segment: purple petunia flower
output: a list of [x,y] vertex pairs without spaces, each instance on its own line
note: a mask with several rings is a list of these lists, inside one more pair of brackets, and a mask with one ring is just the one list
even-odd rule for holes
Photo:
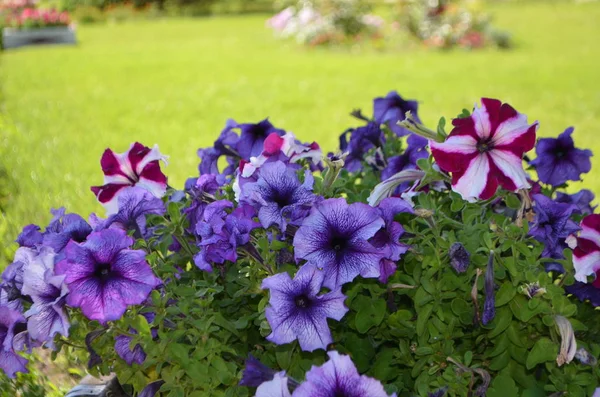
[[64,282],[64,276],[58,276],[54,274],[55,251],[48,247],[42,247],[40,251],[30,258],[31,260],[24,264],[23,271],[23,282],[22,293],[31,297],[33,304],[28,311],[24,314],[27,319],[27,329],[31,338],[39,342],[48,342],[51,347],[53,346],[52,340],[57,333],[67,337],[69,333],[69,321],[64,308],[68,291]]
[[418,102],[414,100],[405,100],[395,91],[391,91],[384,97],[375,98],[373,104],[373,117],[375,121],[380,124],[385,124],[398,136],[408,135],[411,132],[396,124],[400,121],[405,120],[406,116],[406,112],[410,111],[414,117],[415,121],[420,122],[417,112],[418,110]]
[[299,225],[308,214],[316,198],[312,191],[314,180],[311,173],[306,169],[304,183],[300,182],[296,169],[288,167],[281,161],[266,163],[261,168],[257,182],[245,184],[242,190],[242,202],[246,197],[248,202],[258,209],[258,217],[263,227],[267,228],[273,225],[279,226],[281,230],[285,231],[288,222],[294,225]]
[[165,382],[163,380],[159,380],[150,383],[142,390],[138,396],[139,397],[154,397],[158,392],[162,386]]
[[66,214],[64,207],[56,210],[52,210],[54,217],[47,227],[43,235],[43,245],[52,248],[58,255],[58,259],[62,258],[63,251],[68,243],[72,240],[79,243],[85,241],[87,237],[92,231],[91,227],[82,217],[77,214],[72,213]]
[[242,375],[242,378],[239,383],[240,386],[257,387],[263,383],[272,380],[276,372],[272,369],[261,363],[258,359],[251,355],[249,355],[245,362],[245,368]]
[[555,186],[559,186],[565,183],[569,180],[575,181],[579,181],[582,173],[588,173],[591,169],[591,163],[590,159],[592,155],[591,150],[584,150],[575,148],[571,135],[574,131],[574,127],[569,127],[557,138],[544,138],[539,140],[536,147],[537,158],[530,163],[536,168],[540,181]]
[[562,192],[558,192],[556,197],[555,202],[559,203],[574,204],[576,205],[582,215],[589,215],[593,213],[596,207],[597,206],[592,207],[591,204],[595,197],[591,190],[583,189],[575,194],[570,195]]
[[273,332],[266,339],[277,344],[289,343],[297,339],[303,351],[312,351],[321,348],[325,349],[333,340],[327,322],[327,318],[332,318],[338,321],[345,315],[348,309],[344,304],[345,297],[340,288],[334,289],[330,292],[319,295],[324,279],[324,272],[307,263],[299,269],[292,281],[288,273],[280,273],[263,280],[262,288],[270,290],[270,304],[266,310],[266,317]]
[[107,228],[111,226],[121,228],[125,230],[131,230],[135,231],[134,237],[139,238],[147,236],[146,223],[146,216],[151,214],[162,215],[166,212],[165,206],[161,199],[157,198],[145,189],[137,187],[131,187],[118,196],[118,212],[110,216],[103,224],[103,228]]
[[303,259],[323,269],[325,275],[324,286],[333,289],[351,281],[358,275],[367,278],[376,278],[380,276],[379,263],[384,254],[368,242],[384,225],[384,221],[380,216],[377,210],[363,203],[354,203],[349,205],[344,198],[326,199],[315,205],[296,233],[294,239],[295,254],[296,260]]
[[565,239],[570,235],[576,232],[580,229],[570,218],[573,213],[577,212],[577,206],[573,204],[569,204],[557,203],[551,199],[541,194],[537,194],[533,196],[535,204],[535,221],[530,229],[529,234],[539,241],[545,244],[545,248],[542,254],[543,257],[561,258],[563,249],[566,248]]
[[[133,339],[132,337],[125,335],[119,335],[115,337],[115,350],[119,356],[129,365],[131,365],[134,363],[140,365],[144,362],[146,358],[146,354],[140,344],[136,344],[133,350],[130,348],[130,344]],[[129,330],[133,333],[135,333],[135,330],[131,329]]]
[[281,136],[285,134],[284,130],[276,128],[270,123],[268,119],[266,119],[254,124],[249,123],[245,124],[239,124],[238,126],[240,130],[240,137],[236,147],[237,151],[242,158],[248,160],[253,156],[257,156],[261,154],[263,150],[263,143],[269,134],[276,133]]
[[265,382],[259,385],[256,391],[255,397],[290,397],[292,396],[289,391],[288,383],[289,381],[284,371],[277,373],[275,373],[271,380]]
[[33,224],[31,224],[24,227],[21,232],[18,236],[16,240],[20,247],[27,247],[32,248],[42,243],[43,237],[42,233],[40,231],[40,227]]
[[[418,169],[417,162],[420,159],[429,157],[429,154],[426,148],[427,140],[416,135],[412,134],[407,138],[407,146],[403,154],[389,158],[388,160],[387,167],[381,172],[381,181],[386,180],[401,171],[406,170],[414,170]],[[396,194],[401,194],[410,188],[411,184],[410,182],[403,182],[395,191]]]
[[482,324],[485,325],[489,324],[494,319],[495,315],[495,284],[494,277],[495,279],[494,270],[494,253],[490,251],[490,254],[487,266],[485,277],[484,289],[485,293],[485,298],[482,317]]
[[453,268],[459,273],[465,273],[470,263],[470,253],[466,249],[460,242],[455,242],[450,248],[448,254],[450,258],[450,262]]
[[4,371],[9,378],[14,378],[17,372],[28,372],[26,367],[27,361],[26,359],[16,354],[15,349],[16,328],[25,323],[25,319],[22,314],[5,306],[0,306],[0,369]]
[[56,264],[56,274],[65,274],[65,281],[70,292],[67,296],[67,305],[80,308],[85,316],[92,320],[97,320],[104,324],[109,321],[121,318],[128,305],[142,304],[153,289],[162,283],[153,273],[145,258],[146,254],[143,250],[135,250],[129,249],[135,241],[120,229],[106,229],[89,235],[86,243],[77,243],[72,241],[67,245],[65,259]]
[[[340,139],[340,150],[346,153],[344,168],[351,172],[359,171],[362,167],[362,163],[365,159],[364,156],[372,148],[381,146],[384,140],[384,136],[379,124],[371,122],[366,125],[355,129],[350,129],[341,134]],[[350,140],[347,142],[347,135],[350,134]]]
[[225,126],[218,138],[214,143],[213,147],[210,147],[198,150],[198,156],[200,157],[201,161],[198,168],[200,175],[217,175],[219,183],[222,184],[225,182],[225,177],[229,175],[233,172],[233,168],[227,167],[220,173],[218,162],[222,156],[226,156],[231,166],[231,157],[238,157],[238,155],[234,149],[238,142],[239,136],[232,130],[239,126],[233,119],[228,119]]
[[565,286],[565,290],[567,294],[572,294],[580,300],[581,302],[588,301],[594,306],[596,307],[600,306],[600,287],[597,285],[600,283],[587,283],[576,281],[571,285]]
[[359,374],[355,366],[349,356],[345,355],[341,355],[335,351],[328,352],[329,360],[320,367],[313,366],[306,374],[306,380],[293,392],[293,397],[334,397],[338,396],[353,397],[389,397],[385,391],[383,386],[378,380]]
[[237,259],[237,248],[248,243],[250,239],[250,232],[260,225],[252,220],[255,214],[253,207],[247,206],[242,206],[234,210],[229,215],[226,210],[233,208],[233,204],[227,200],[218,200],[207,205],[204,211],[202,219],[196,226],[195,231],[200,240],[198,244],[200,249],[199,253],[194,256],[194,262],[201,270],[208,271],[212,271],[212,263],[223,264],[226,260],[234,263]]

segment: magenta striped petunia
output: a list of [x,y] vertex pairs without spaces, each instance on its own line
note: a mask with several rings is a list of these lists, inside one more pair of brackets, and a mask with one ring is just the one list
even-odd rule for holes
[[137,142],[130,146],[129,150],[123,153],[115,153],[110,149],[106,149],[101,159],[101,165],[104,175],[104,185],[91,187],[92,191],[96,196],[100,203],[104,205],[109,215],[118,212],[118,197],[127,187],[137,186],[147,190],[158,198],[164,197],[167,187],[167,178],[160,169],[159,160],[166,161],[166,156],[162,155],[156,145],[151,149]]
[[472,201],[489,199],[496,193],[498,186],[511,191],[530,187],[522,162],[523,155],[534,147],[538,122],[528,124],[526,115],[519,113],[508,104],[495,99],[482,98],[480,107],[476,107],[470,117],[453,119],[454,127],[445,142],[430,142],[430,147],[434,158],[441,169],[452,174],[452,188],[466,200]]
[[600,214],[593,214],[584,218],[581,223],[581,231],[577,240],[577,245],[573,251],[573,263],[575,271],[575,279],[580,282],[586,283],[588,276],[594,275],[595,279],[592,284],[595,288],[600,288],[600,277],[598,277],[600,269]]

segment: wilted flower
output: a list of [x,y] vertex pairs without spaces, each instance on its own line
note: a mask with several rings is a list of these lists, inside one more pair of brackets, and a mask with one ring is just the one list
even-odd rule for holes
[[544,138],[539,140],[536,147],[537,158],[530,163],[535,167],[541,182],[555,186],[559,186],[565,183],[569,180],[575,181],[579,181],[582,173],[588,173],[591,169],[591,163],[590,159],[592,155],[591,150],[584,150],[575,148],[571,135],[574,131],[574,127],[569,127],[557,138]]
[[559,367],[563,365],[571,362],[575,356],[577,349],[577,344],[575,338],[574,332],[571,324],[569,320],[562,316],[556,314],[555,321],[561,337],[561,345],[559,354],[556,360]]
[[139,397],[155,397],[156,394],[160,389],[165,382],[163,380],[159,380],[150,383],[146,385],[146,387],[142,390],[138,396]]
[[453,268],[459,273],[464,273],[467,269],[470,263],[470,254],[463,245],[459,242],[455,242],[450,248],[448,254],[450,258],[450,262]]
[[583,364],[586,365],[594,366],[598,363],[596,357],[592,356],[587,350],[583,348],[579,348],[576,352],[575,357],[578,360]]
[[[418,169],[417,162],[420,159],[425,159],[429,157],[429,153],[426,149],[427,144],[427,140],[417,135],[411,134],[407,140],[407,146],[403,154],[389,158],[387,166],[381,173],[381,179],[385,180],[404,170],[414,170]],[[395,192],[396,194],[400,194],[407,190],[410,186],[409,181],[398,186]]]
[[330,289],[334,289],[353,280],[359,274],[366,278],[376,278],[380,276],[379,262],[384,254],[367,242],[384,226],[384,222],[375,208],[359,203],[348,204],[344,198],[326,199],[315,205],[296,233],[294,239],[295,255],[297,260],[302,259],[323,269],[325,276],[323,284]]
[[494,195],[499,185],[511,191],[530,187],[522,163],[523,154],[534,147],[538,122],[528,125],[526,116],[519,113],[508,104],[502,104],[499,100],[483,98],[481,107],[475,108],[471,116],[466,118],[457,118],[452,121],[454,128],[444,143],[429,141],[433,157],[442,170],[452,173],[452,188],[466,200],[473,201],[477,199],[487,200]]
[[106,229],[89,235],[86,243],[77,243],[72,241],[67,245],[65,259],[56,264],[56,274],[65,274],[65,282],[68,287],[67,304],[74,307],[79,307],[85,316],[92,320],[97,320],[102,323],[121,318],[128,305],[134,305],[141,304],[155,287],[163,283],[153,273],[145,258],[146,254],[143,250],[135,250],[129,249],[135,241],[120,229]]
[[529,299],[533,299],[534,297],[542,295],[546,293],[547,291],[545,288],[541,287],[537,281],[533,283],[526,283],[522,291]]
[[25,323],[25,319],[22,314],[5,306],[0,306],[0,367],[6,374],[10,378],[14,378],[17,372],[28,372],[26,367],[27,361],[26,359],[16,354],[14,347],[15,331],[17,326]]
[[135,141],[125,153],[115,153],[110,149],[106,149],[101,159],[101,165],[105,176],[103,186],[94,186],[90,188],[101,204],[105,206],[108,214],[115,214],[118,210],[117,196],[126,188],[132,186],[142,187],[158,198],[164,197],[167,186],[167,177],[161,172],[159,161],[166,161],[166,156],[162,155],[156,145],[151,149]]
[[29,261],[23,266],[23,282],[22,293],[31,297],[33,304],[28,311],[24,314],[27,319],[27,329],[31,338],[40,342],[50,342],[50,346],[55,335],[60,334],[67,337],[69,333],[69,321],[64,308],[68,290],[63,281],[65,276],[58,276],[54,274],[55,253],[50,247],[43,247],[40,251],[31,256]]
[[294,397],[330,397],[339,396],[362,397],[389,397],[382,385],[378,380],[359,374],[355,366],[349,356],[345,355],[341,355],[335,351],[328,351],[329,361],[319,367],[313,366],[306,374],[306,379],[294,392]]
[[258,217],[263,227],[267,228],[273,225],[279,226],[281,230],[285,231],[287,224],[299,225],[308,214],[316,198],[312,191],[314,179],[311,173],[306,170],[304,183],[300,181],[297,174],[297,170],[286,166],[282,161],[264,164],[261,168],[256,182],[245,184],[242,190],[242,202],[245,197],[248,202],[258,209]]
[[272,330],[267,339],[277,344],[286,344],[298,339],[301,349],[307,351],[313,351],[320,348],[324,349],[333,341],[327,322],[327,318],[332,318],[338,321],[345,315],[348,309],[344,304],[345,297],[340,287],[324,294],[319,294],[323,285],[324,273],[315,266],[307,264],[300,267],[292,281],[288,273],[280,273],[263,280],[262,288],[270,291],[270,304],[266,310],[266,317]]
[[277,373],[275,373],[272,379],[263,383],[257,388],[256,392],[255,397],[291,397],[289,390],[288,383],[288,379],[286,376],[284,371]]
[[260,362],[258,359],[251,355],[249,355],[245,362],[245,368],[242,375],[242,378],[239,383],[240,386],[257,387],[263,383],[272,380],[276,372],[270,368]]
[[407,182],[413,182],[422,179],[425,175],[424,171],[413,169],[406,169],[377,184],[371,193],[367,201],[372,206],[377,206],[381,200],[392,196],[399,186]]
[[482,324],[485,325],[489,324],[495,317],[495,293],[494,270],[494,252],[491,250],[486,270],[484,287],[485,291],[485,298],[482,317]]
[[384,97],[375,98],[373,102],[373,117],[375,121],[380,124],[385,124],[398,136],[403,136],[409,134],[410,132],[396,123],[405,119],[406,113],[410,111],[417,121],[419,121],[418,114],[418,102],[414,100],[405,100],[395,91],[391,91]]
[[572,204],[557,203],[543,194],[537,194],[533,196],[535,203],[535,221],[530,230],[529,234],[539,241],[545,244],[545,249],[541,256],[548,257],[562,256],[563,249],[566,248],[565,239],[570,235],[578,231],[579,227],[570,218],[573,213],[577,211],[577,207]]

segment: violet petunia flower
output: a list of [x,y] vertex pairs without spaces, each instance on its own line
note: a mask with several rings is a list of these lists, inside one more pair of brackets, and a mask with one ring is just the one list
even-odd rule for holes
[[353,397],[389,397],[383,386],[378,380],[359,374],[355,366],[349,356],[345,355],[341,355],[335,351],[328,351],[329,360],[320,367],[313,366],[306,374],[306,380],[293,392],[293,397],[334,397],[338,396]]
[[103,228],[114,227],[118,227],[127,230],[131,230],[135,232],[134,237],[139,238],[146,237],[147,233],[146,224],[146,216],[151,214],[160,215],[165,214],[166,210],[165,206],[161,199],[157,198],[145,189],[137,187],[131,187],[118,196],[118,212],[110,216],[103,224]]
[[536,147],[537,158],[530,162],[535,167],[541,182],[555,186],[559,186],[569,181],[579,181],[581,178],[581,174],[591,171],[591,163],[592,151],[575,148],[571,135],[574,131],[574,127],[569,127],[557,138],[544,138],[539,140]]
[[558,192],[556,197],[555,202],[560,203],[575,204],[582,215],[589,215],[593,213],[596,207],[590,205],[595,198],[594,194],[590,190],[582,189],[577,193],[569,195],[569,194]]
[[26,366],[27,360],[15,353],[15,348],[16,328],[25,323],[25,319],[22,314],[5,306],[0,306],[0,369],[4,371],[9,378],[14,378],[17,372],[28,372]]
[[[115,337],[115,350],[119,356],[129,365],[131,365],[134,363],[140,365],[144,362],[146,358],[146,354],[140,344],[136,344],[132,351],[130,344],[133,339],[132,337],[125,335],[119,335]],[[135,330],[131,329],[129,330],[135,333]]]
[[120,229],[106,229],[89,235],[85,243],[68,242],[65,252],[65,259],[56,264],[56,274],[65,274],[65,282],[70,292],[67,296],[67,305],[80,308],[85,316],[92,320],[96,320],[103,324],[121,318],[128,306],[141,304],[148,296],[153,289],[163,283],[153,273],[145,258],[146,254],[143,250],[135,250],[129,249],[135,241]]
[[[411,134],[407,140],[407,146],[403,154],[391,157],[387,161],[387,165],[381,173],[381,180],[383,181],[404,170],[418,170],[417,161],[420,159],[425,159],[429,157],[429,154],[425,147],[427,143],[425,139],[425,146],[423,146],[423,138],[413,134]],[[399,194],[404,192],[410,188],[411,184],[410,182],[405,182],[397,187],[394,193]]]
[[466,200],[470,201],[490,199],[496,192],[498,185],[509,191],[530,187],[522,162],[523,155],[534,147],[538,123],[528,124],[526,115],[519,113],[508,104],[494,99],[482,98],[480,107],[476,107],[469,118],[457,118],[452,121],[454,127],[446,140],[442,143],[430,141],[430,146],[434,159],[442,170],[452,173],[452,188]]
[[224,183],[226,179],[225,178],[232,173],[233,169],[227,166],[222,172],[219,169],[219,160],[222,156],[226,156],[229,162],[232,157],[240,157],[234,149],[239,140],[239,136],[232,130],[239,126],[234,120],[228,119],[224,128],[221,132],[218,138],[211,147],[199,149],[197,153],[201,161],[198,168],[200,175],[216,175],[220,184]]
[[267,381],[258,386],[256,392],[255,397],[292,397],[289,391],[288,383],[289,381],[284,371],[274,374],[272,380]]
[[43,247],[32,256],[31,260],[24,264],[23,271],[23,282],[22,293],[31,297],[33,304],[24,314],[27,319],[27,329],[31,338],[42,343],[47,342],[52,348],[54,336],[58,333],[68,338],[70,325],[65,309],[66,297],[68,290],[64,282],[64,276],[59,276],[54,274],[55,253],[50,247]]
[[306,169],[304,183],[299,180],[296,169],[287,167],[282,161],[262,165],[257,182],[245,184],[242,190],[242,202],[244,198],[258,210],[258,217],[263,227],[268,228],[273,225],[277,225],[284,232],[288,224],[299,225],[308,214],[316,198],[312,191],[314,180],[312,174]]
[[448,254],[450,258],[450,262],[455,271],[459,273],[464,273],[468,269],[470,262],[470,254],[461,242],[456,242],[449,248]]
[[494,253],[490,251],[490,254],[486,270],[484,287],[485,297],[483,312],[481,319],[483,325],[486,325],[493,321],[496,313],[495,308],[495,284],[494,277],[495,279],[494,270]]
[[163,380],[159,380],[150,383],[145,386],[138,396],[139,397],[155,397],[156,394],[160,389],[165,382]]
[[56,210],[52,210],[54,217],[47,227],[43,235],[43,245],[51,248],[59,255],[57,259],[60,259],[65,248],[68,242],[72,240],[79,243],[85,241],[87,237],[92,231],[91,227],[80,215],[72,213],[66,214],[64,207]]
[[[384,136],[379,124],[370,121],[367,125],[354,129],[350,129],[341,134],[340,139],[340,150],[346,154],[344,168],[351,172],[359,171],[362,167],[362,163],[365,159],[365,154],[373,148],[381,147],[384,141]],[[350,141],[347,140],[347,134],[350,134]]]
[[270,291],[269,305],[266,310],[266,317],[273,332],[266,339],[277,344],[286,344],[298,339],[301,349],[307,351],[313,351],[320,348],[325,349],[333,340],[326,318],[331,318],[338,321],[342,319],[348,310],[344,303],[345,297],[340,287],[324,294],[319,294],[323,284],[325,273],[313,265],[307,264],[300,267],[292,281],[288,273],[280,273],[262,280],[262,288]]
[[380,124],[385,124],[398,136],[403,136],[408,135],[410,131],[396,124],[400,121],[405,120],[407,111],[410,111],[416,121],[420,122],[417,112],[418,112],[418,102],[414,100],[405,100],[395,91],[391,91],[384,97],[375,98],[373,104],[373,117],[375,121]]
[[323,269],[324,275],[324,286],[334,289],[353,280],[358,275],[367,278],[375,278],[380,277],[379,263],[384,255],[368,241],[386,224],[376,209],[365,204],[359,203],[348,204],[344,198],[326,199],[315,205],[296,233],[294,239],[295,254],[296,260],[302,259]]
[[263,383],[272,380],[276,372],[272,369],[261,363],[258,359],[251,355],[249,355],[245,362],[245,367],[242,376],[242,378],[239,383],[240,386],[257,387]]
[[42,244],[43,236],[40,231],[40,227],[33,224],[31,224],[24,227],[21,232],[18,236],[16,240],[20,247],[27,247],[32,248],[38,245]]
[[104,185],[91,187],[99,202],[104,205],[109,215],[116,213],[118,209],[118,196],[127,188],[131,186],[137,186],[147,190],[158,199],[165,195],[167,187],[167,178],[160,169],[160,161],[166,162],[167,157],[161,154],[156,145],[151,149],[135,141],[125,153],[115,153],[110,149],[106,149],[101,158],[101,165],[104,175]]
[[285,135],[285,131],[277,128],[272,125],[268,119],[265,119],[255,124],[247,123],[238,125],[240,132],[240,138],[236,145],[237,152],[238,152],[242,159],[248,160],[253,156],[257,156],[261,154],[263,150],[263,144],[268,135],[272,133],[276,133],[281,136]]
[[561,258],[563,249],[566,248],[565,240],[568,236],[577,232],[580,228],[570,218],[572,214],[577,212],[577,206],[573,204],[558,203],[544,195],[540,194],[533,195],[535,204],[534,208],[535,214],[535,221],[530,229],[529,234],[539,241],[545,244],[545,248],[542,254],[543,257]]

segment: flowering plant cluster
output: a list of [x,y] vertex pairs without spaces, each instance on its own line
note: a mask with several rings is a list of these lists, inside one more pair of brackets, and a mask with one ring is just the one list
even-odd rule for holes
[[491,45],[495,45],[501,48],[506,48],[510,46],[509,36],[505,32],[497,31],[491,26],[489,16],[480,11],[481,5],[477,0],[410,0],[402,3],[402,10],[399,17],[412,35],[429,46],[437,48],[450,48],[456,46],[469,49],[478,48]]
[[273,29],[277,35],[283,38],[294,38],[300,43],[314,46],[319,45],[350,43],[366,39],[374,40],[383,37],[384,20],[380,17],[368,13],[369,8],[362,0],[328,0],[310,1],[302,0],[296,4],[289,6],[268,20],[266,25]]
[[182,191],[170,187],[164,171],[166,157],[157,149],[136,142],[121,154],[107,148],[100,161],[105,183],[90,188],[106,209],[106,218],[93,214],[87,219],[59,208],[48,226],[27,225],[17,239],[19,247],[12,264],[3,272],[0,293],[0,367],[9,377],[28,369],[23,353],[37,346],[70,352],[81,348],[89,356],[88,369],[94,374],[115,372],[125,388],[139,396],[375,397],[398,396],[501,396],[592,395],[599,382],[600,326],[596,309],[600,304],[600,215],[594,213],[592,192],[565,193],[566,185],[590,171],[590,151],[575,147],[570,127],[557,138],[537,139],[538,125],[507,103],[485,98],[470,112],[466,110],[452,120],[452,130],[447,134],[443,117],[434,131],[420,122],[417,102],[392,93],[374,100],[372,117],[353,111],[358,123],[340,136],[340,153],[324,155],[317,143],[301,143],[291,132],[275,127],[268,119],[252,124],[229,120],[212,147],[200,149],[199,176],[188,179]]
[[28,7],[21,10],[15,13],[11,13],[5,16],[4,25],[5,26],[18,29],[31,29],[51,27],[62,26],[67,26],[71,23],[69,13],[66,11],[60,12],[55,9],[39,9]]

